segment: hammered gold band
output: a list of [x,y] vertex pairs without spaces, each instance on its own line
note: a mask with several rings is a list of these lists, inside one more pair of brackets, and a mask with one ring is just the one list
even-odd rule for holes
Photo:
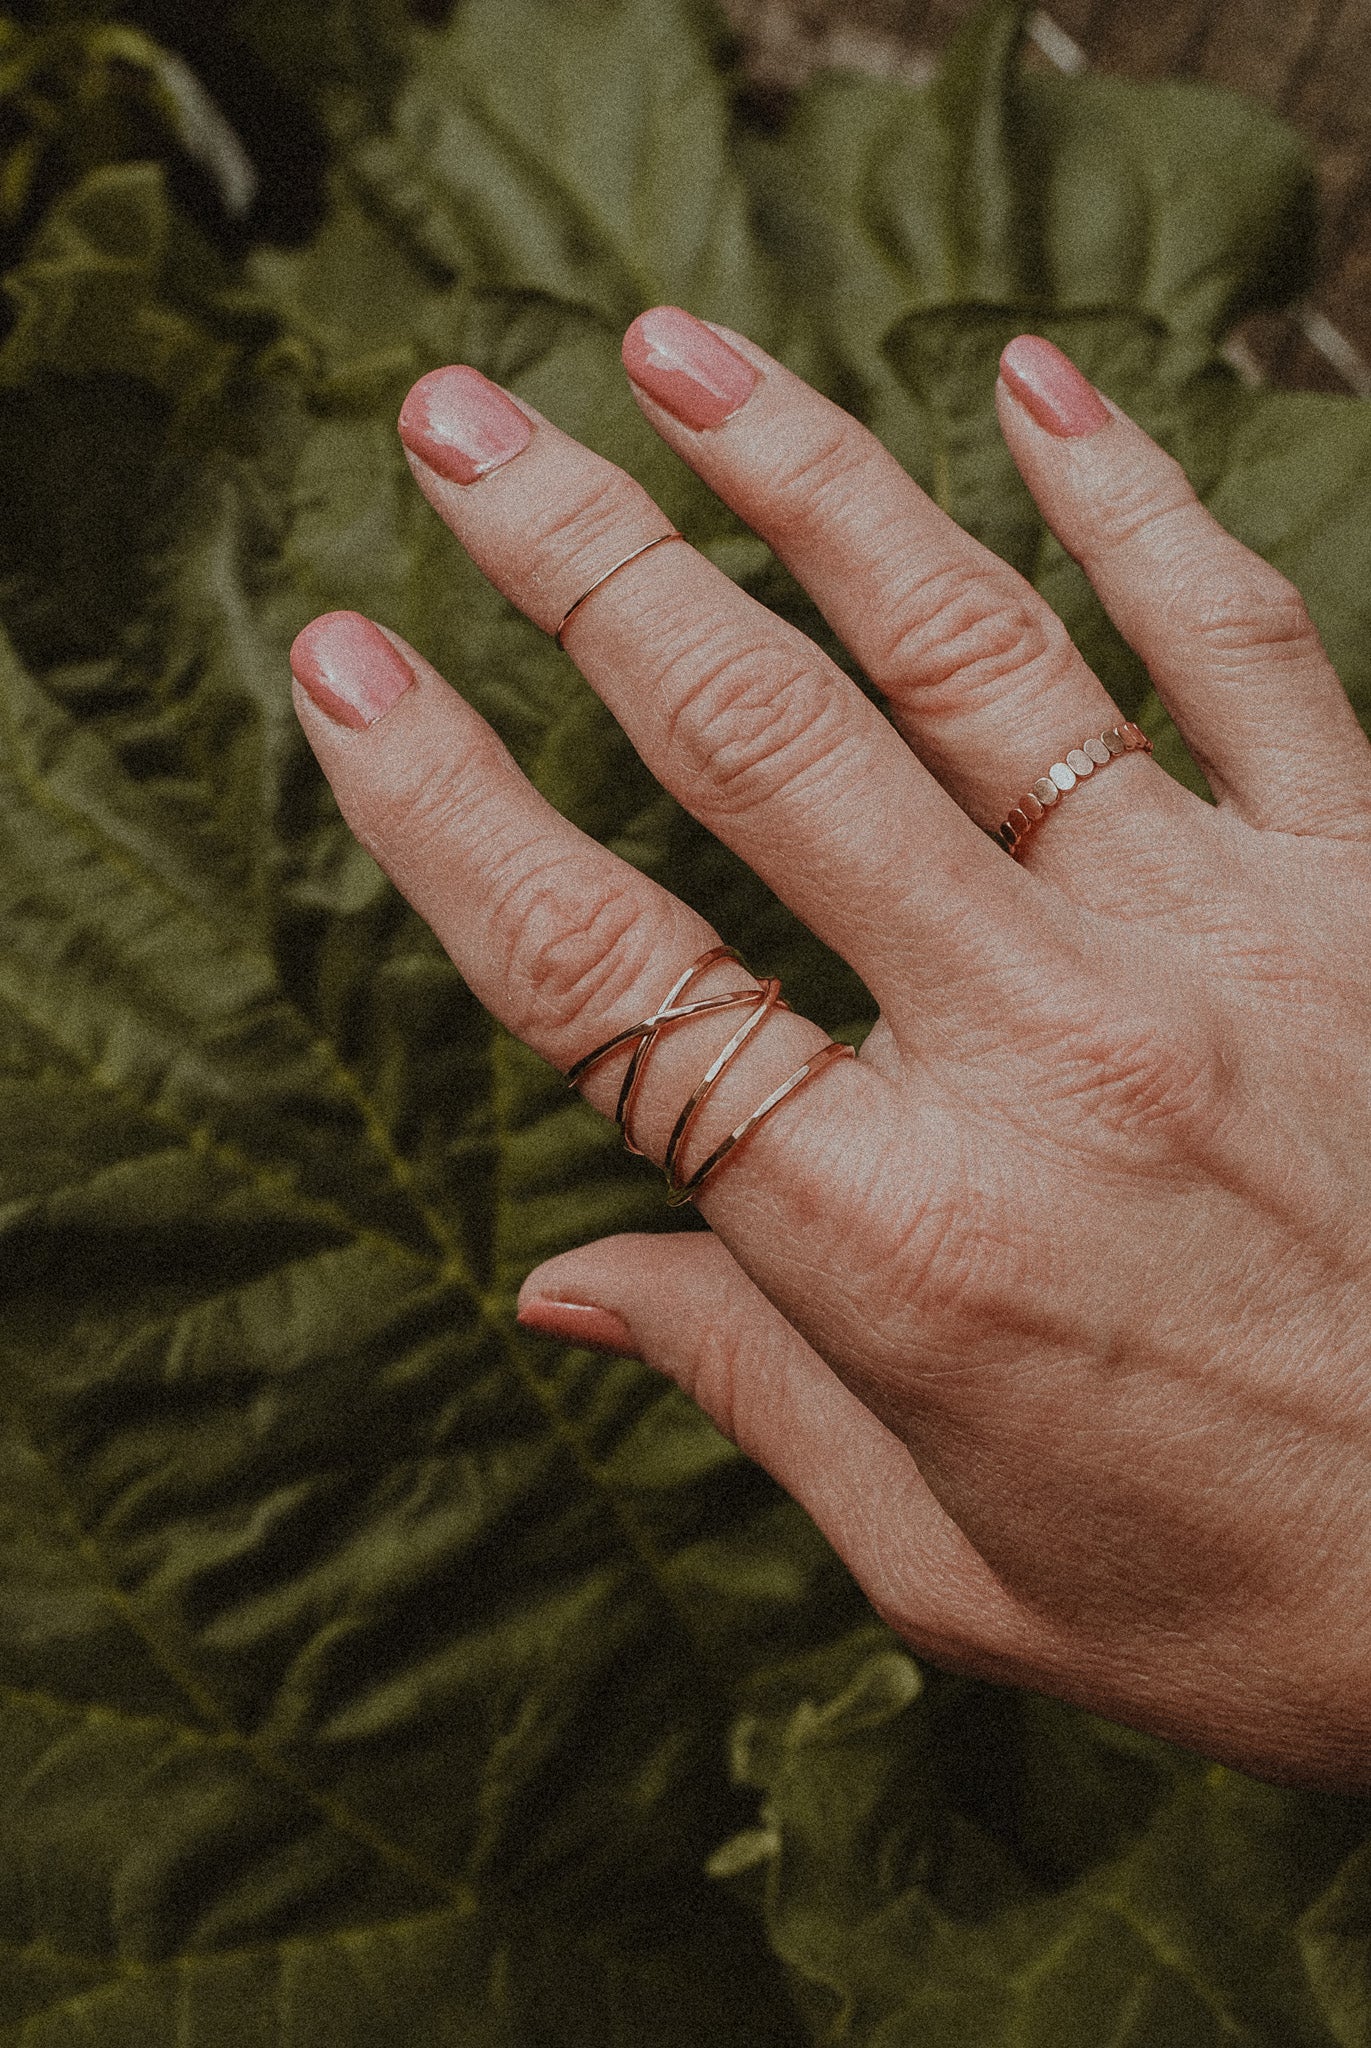
[[1112,759],[1127,752],[1141,751],[1152,752],[1152,742],[1138,725],[1128,720],[1089,738],[1050,767],[1020,798],[993,835],[1016,859],[1026,837],[1056,803],[1079,782]]
[[558,647],[564,649],[564,633],[574,615],[596,591],[622,569],[652,550],[667,542],[684,538],[677,530],[671,529],[631,551],[597,577],[565,611],[553,635]]
[[757,982],[757,987],[681,1002],[688,988],[706,969],[724,958],[743,964],[735,948],[720,945],[705,952],[681,974],[654,1015],[622,1031],[573,1063],[566,1077],[573,1088],[600,1062],[631,1043],[634,1048],[622,1081],[615,1114],[629,1152],[642,1154],[632,1135],[632,1117],[648,1059],[664,1030],[695,1017],[748,1005],[750,1013],[715,1057],[679,1113],[666,1146],[663,1162],[670,1206],[690,1200],[723,1162],[784,1099],[838,1058],[856,1056],[852,1046],[830,1040],[771,1093],[687,1175],[680,1162],[684,1147],[700,1113],[730,1062],[774,1010],[787,1009],[776,977]]

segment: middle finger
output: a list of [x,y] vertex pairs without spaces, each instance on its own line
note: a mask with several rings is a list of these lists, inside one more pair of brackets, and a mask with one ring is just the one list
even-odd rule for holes
[[[655,775],[859,973],[887,1014],[907,1007],[914,987],[946,989],[961,970],[983,988],[987,973],[1019,974],[1025,953],[1053,944],[1033,884],[972,824],[909,751],[882,715],[810,640],[745,594],[687,544],[676,541],[639,556],[598,586],[566,626],[565,645]],[[401,431],[420,487],[489,579],[546,630],[554,631],[575,601],[615,564],[669,529],[665,517],[637,483],[467,368],[435,371],[414,386],[401,415]]]

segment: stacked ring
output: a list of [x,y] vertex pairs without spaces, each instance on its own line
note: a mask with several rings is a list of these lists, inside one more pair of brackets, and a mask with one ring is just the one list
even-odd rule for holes
[[751,1011],[707,1069],[676,1118],[662,1161],[669,1188],[668,1203],[675,1206],[693,1198],[708,1177],[780,1102],[838,1058],[855,1056],[855,1048],[832,1040],[777,1087],[688,1175],[681,1166],[681,1155],[698,1116],[726,1068],[751,1035],[775,1009],[790,1009],[781,997],[779,980],[772,976],[755,987],[685,1002],[680,1000],[691,983],[710,966],[725,958],[743,964],[735,948],[719,945],[703,954],[681,974],[654,1015],[620,1032],[575,1062],[566,1077],[573,1087],[602,1060],[631,1043],[634,1048],[622,1081],[615,1114],[629,1152],[642,1155],[632,1133],[632,1117],[647,1062],[663,1031],[692,1018],[747,1005]]
[[1118,725],[1090,738],[1056,762],[1020,798],[993,835],[1016,859],[1025,838],[1062,796],[1101,766],[1125,752],[1152,751],[1152,742],[1136,723],[1124,720]]

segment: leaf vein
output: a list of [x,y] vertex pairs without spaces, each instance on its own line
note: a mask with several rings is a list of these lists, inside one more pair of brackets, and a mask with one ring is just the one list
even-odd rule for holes
[[233,1746],[265,1781],[286,1790],[313,1809],[335,1832],[370,1849],[383,1864],[409,1876],[414,1882],[465,1910],[475,1909],[469,1885],[445,1877],[332,1794],[315,1787],[274,1752],[239,1729],[183,1656],[164,1642],[120,1583],[98,1540],[86,1529],[56,1460],[27,1417],[19,1409],[31,1446],[48,1473],[58,1513],[79,1556],[89,1569],[98,1588],[121,1621],[151,1653],[154,1660],[209,1725],[207,1730]]
[[438,1929],[447,1924],[460,1925],[475,1917],[471,1908],[462,1902],[386,1921],[364,1922],[327,1929],[317,1934],[284,1937],[182,1954],[151,1963],[88,1964],[85,1959],[73,1958],[81,1967],[104,1968],[105,1981],[87,1990],[70,1993],[26,2014],[22,2021],[0,2026],[0,2048],[23,2048],[31,2027],[39,2022],[64,2016],[79,2017],[127,1990],[130,1985],[153,1985],[173,1975],[183,1978],[194,1970],[215,1968],[237,1963],[307,1955],[332,1946],[344,1947],[410,1935],[421,1929]]
[[1206,1982],[1162,1931],[1118,1893],[1103,1895],[1102,1902],[1150,1951],[1170,1974],[1182,1981],[1214,2015],[1225,2037],[1255,2044],[1260,2038],[1231,2013],[1214,1987]]
[[[60,824],[82,831],[103,863],[165,901],[188,922],[210,933],[225,949],[264,963],[274,972],[275,964],[265,949],[244,944],[238,933],[209,916],[203,906],[118,842],[85,811],[62,797],[27,748],[9,692],[0,688],[0,704],[10,739],[10,758],[16,776],[26,794]],[[349,1067],[331,1040],[316,1030],[300,1008],[281,992],[281,1003],[301,1037],[335,1087],[360,1115],[365,1133],[398,1190],[408,1202],[446,1264],[476,1294],[475,1281],[466,1269],[460,1242],[437,1208],[422,1195],[412,1165],[401,1156],[385,1121],[358,1074]]]
[[12,985],[0,984],[0,999],[32,1030],[42,1035],[79,1069],[86,1081],[148,1120],[160,1123],[178,1139],[180,1148],[194,1157],[212,1159],[237,1176],[247,1179],[269,1200],[286,1204],[300,1217],[326,1223],[346,1238],[383,1247],[393,1255],[425,1268],[432,1268],[436,1261],[376,1226],[364,1224],[331,1198],[304,1194],[288,1169],[271,1167],[258,1161],[205,1124],[192,1124],[162,1101],[148,1099],[61,1035],[53,1021],[24,1001]]

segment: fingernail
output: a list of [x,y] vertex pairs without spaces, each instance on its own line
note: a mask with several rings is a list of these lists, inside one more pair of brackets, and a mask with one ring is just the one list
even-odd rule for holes
[[1000,359],[1000,372],[1008,388],[1042,428],[1060,438],[1078,438],[1094,433],[1113,418],[1098,392],[1062,351],[1040,336],[1022,335],[1009,342]]
[[567,1343],[631,1357],[640,1357],[632,1334],[623,1318],[613,1311],[594,1305],[536,1298],[519,1306],[516,1317],[519,1324],[538,1333],[558,1338]]
[[628,329],[622,345],[623,362],[632,381],[684,425],[697,430],[717,427],[741,408],[759,381],[759,372],[701,321],[679,308],[665,305],[641,314]]
[[421,378],[408,393],[399,417],[399,431],[404,445],[445,478],[467,486],[512,459],[526,447],[533,433],[532,423],[507,394],[472,367],[460,366],[440,368]]
[[312,701],[337,722],[358,731],[369,727],[394,706],[415,682],[414,674],[388,638],[371,621],[354,612],[334,612],[315,620],[298,635],[290,651],[290,666],[295,677]]

